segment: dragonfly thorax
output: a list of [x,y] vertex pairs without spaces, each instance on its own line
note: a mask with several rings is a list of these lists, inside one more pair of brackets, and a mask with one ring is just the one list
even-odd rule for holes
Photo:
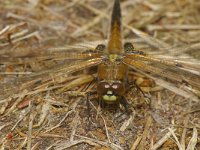
[[120,62],[122,60],[122,56],[117,54],[109,54],[108,56],[108,60],[111,62]]

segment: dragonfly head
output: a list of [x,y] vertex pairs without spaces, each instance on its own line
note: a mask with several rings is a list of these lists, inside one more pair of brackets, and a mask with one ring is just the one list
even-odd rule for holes
[[102,100],[106,103],[108,104],[112,104],[118,102],[120,98],[124,95],[125,91],[125,87],[123,83],[120,81],[106,82],[108,81],[100,81],[97,86],[97,91],[101,99]]

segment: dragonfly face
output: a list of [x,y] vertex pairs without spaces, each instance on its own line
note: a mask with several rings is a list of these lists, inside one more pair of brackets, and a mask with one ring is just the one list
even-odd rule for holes
[[125,86],[123,82],[118,80],[112,81],[106,81],[103,80],[99,82],[97,88],[98,93],[99,97],[100,98],[106,103],[108,104],[119,103],[121,97],[124,95],[125,91]]

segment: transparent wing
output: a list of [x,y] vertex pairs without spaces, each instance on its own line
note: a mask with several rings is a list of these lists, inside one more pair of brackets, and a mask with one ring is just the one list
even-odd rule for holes
[[14,65],[29,63],[35,62],[48,61],[52,61],[75,60],[86,60],[99,57],[101,56],[101,54],[92,52],[83,53],[67,52],[69,53],[64,53],[50,54],[48,55],[47,53],[40,56],[34,56],[18,57],[4,57],[0,56],[0,64],[16,64]]
[[35,88],[42,83],[48,82],[49,83],[44,86],[51,86],[51,85],[56,83],[57,82],[61,83],[64,82],[62,78],[64,76],[70,75],[71,73],[85,69],[91,67],[96,66],[101,62],[101,58],[93,58],[95,59],[91,59],[83,61],[76,61],[72,63],[65,63],[58,65],[55,66],[55,67],[31,74],[25,77],[17,78],[13,80],[0,85],[0,100],[2,100],[8,97],[10,97],[14,94],[16,94],[23,91],[25,89],[31,88],[31,89]]
[[91,59],[100,56],[100,53],[96,51],[95,50],[95,46],[91,44],[77,44],[77,45],[61,47],[51,48],[47,46],[38,47],[34,48],[30,47],[24,47],[10,48],[4,49],[0,51],[0,63],[3,64],[11,63],[14,64],[23,64],[23,63],[43,61],[50,60],[82,60]]
[[135,54],[126,54],[126,55],[123,61],[126,64],[133,68],[136,68],[140,70],[145,71],[154,75],[160,76],[172,80],[187,84],[189,84],[199,89],[200,89],[200,73],[198,68],[200,68],[200,63],[193,63],[193,65],[190,63],[186,64],[188,63],[186,61],[182,62],[179,60],[178,62],[174,60],[168,59],[170,60],[165,59],[161,59],[153,57],[154,56]]

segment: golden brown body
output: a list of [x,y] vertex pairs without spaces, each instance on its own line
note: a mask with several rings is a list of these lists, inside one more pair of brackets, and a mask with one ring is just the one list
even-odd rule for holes
[[105,50],[103,61],[98,67],[98,78],[97,91],[100,101],[100,102],[108,104],[119,104],[123,98],[125,91],[127,75],[128,70],[126,65],[121,62],[124,51],[122,44],[121,25],[121,15],[120,4],[119,0],[115,0],[112,13],[111,27],[110,32],[108,44]]

